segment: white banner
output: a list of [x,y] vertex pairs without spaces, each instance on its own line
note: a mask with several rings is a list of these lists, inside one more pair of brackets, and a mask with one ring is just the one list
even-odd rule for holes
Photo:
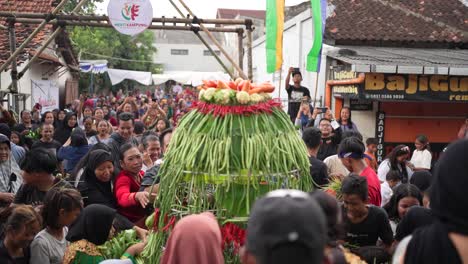
[[55,81],[47,80],[31,80],[32,100],[32,105],[39,103],[42,107],[42,113],[47,111],[51,111],[59,108],[59,89],[57,84]]
[[150,0],[110,0],[107,10],[109,19],[114,28],[120,33],[133,36],[138,34],[142,32],[150,26],[152,22],[153,15],[153,11],[152,6]]

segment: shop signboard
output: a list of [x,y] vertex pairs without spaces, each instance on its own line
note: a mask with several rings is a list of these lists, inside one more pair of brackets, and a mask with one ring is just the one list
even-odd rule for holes
[[[333,88],[333,97],[350,98],[355,98],[355,99],[359,98],[359,89],[357,84],[345,84],[341,85],[334,85]],[[333,80],[339,80],[341,81],[353,79],[357,76],[356,72],[348,71],[339,71],[337,72],[333,72]]]
[[384,160],[385,156],[385,151],[384,147],[385,141],[384,142],[385,128],[385,113],[383,112],[377,112],[376,119],[376,137],[378,142],[377,147],[376,159],[379,164]]
[[372,111],[373,109],[373,101],[364,99],[350,99],[350,110],[359,111]]
[[359,86],[359,95],[362,99],[386,101],[419,101],[468,102],[468,76],[427,75],[407,75],[395,74],[373,73],[366,73],[364,84]]

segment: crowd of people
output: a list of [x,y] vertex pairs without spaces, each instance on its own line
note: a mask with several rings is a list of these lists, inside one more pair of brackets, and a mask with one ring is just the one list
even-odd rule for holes
[[[147,233],[144,221],[153,211],[153,201],[160,190],[158,172],[178,121],[190,108],[196,97],[196,91],[177,89],[177,95],[164,95],[160,92],[127,96],[81,98],[62,109],[41,113],[41,105],[35,105],[32,111],[23,110],[17,123],[12,112],[3,110],[0,131],[0,263],[85,263],[135,263],[135,257],[144,249]],[[299,101],[290,112],[291,121],[297,125],[307,149],[311,166],[310,173],[316,187],[308,193],[296,190],[276,190],[258,199],[252,209],[247,225],[247,236],[238,261],[245,264],[292,263],[390,263],[393,257],[393,263],[468,263],[468,217],[464,210],[468,202],[461,188],[467,183],[468,169],[466,159],[468,148],[468,139],[451,144],[437,162],[432,160],[428,138],[423,135],[415,135],[415,151],[404,145],[396,146],[383,162],[377,163],[375,157],[377,141],[371,137],[365,141],[352,120],[350,108],[344,107],[336,121],[329,109],[316,108],[311,112],[309,106]],[[213,214],[209,212],[185,217],[178,221],[168,238],[161,263],[224,263],[220,226]],[[142,242],[129,247],[120,260],[105,260],[98,250],[115,232],[134,228]],[[295,87],[288,87],[288,94],[301,101],[306,90],[294,91]],[[330,192],[329,183],[337,179],[341,184],[335,193]],[[294,73],[294,82],[300,86],[301,73]]]

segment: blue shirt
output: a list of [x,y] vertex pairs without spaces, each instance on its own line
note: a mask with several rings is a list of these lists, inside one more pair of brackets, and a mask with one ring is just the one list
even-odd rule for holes
[[87,154],[91,147],[91,145],[86,145],[78,147],[70,146],[61,147],[59,150],[57,155],[59,159],[62,159],[66,161],[64,166],[65,172],[72,172],[76,166],[83,156]]

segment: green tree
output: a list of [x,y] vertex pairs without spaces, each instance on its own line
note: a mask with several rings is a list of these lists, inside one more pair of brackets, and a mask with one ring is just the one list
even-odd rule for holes
[[[101,3],[104,1],[102,0],[88,0],[83,6],[79,12],[79,13],[92,14],[96,11],[96,5],[97,3]],[[77,5],[81,0],[69,0],[65,5],[63,9],[64,12],[68,13],[72,11]]]

